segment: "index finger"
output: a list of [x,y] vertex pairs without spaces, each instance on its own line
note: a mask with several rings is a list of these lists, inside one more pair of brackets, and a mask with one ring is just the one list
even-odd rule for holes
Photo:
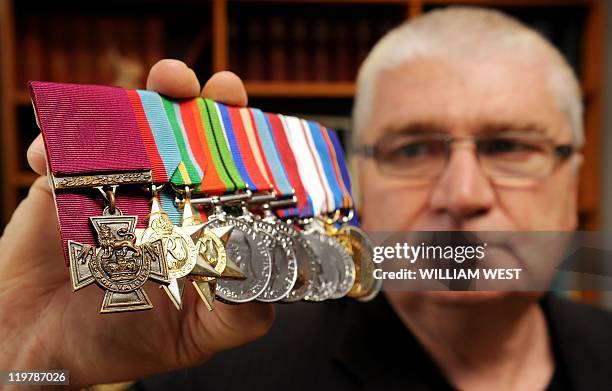
[[147,79],[146,89],[155,91],[172,98],[191,98],[199,95],[200,85],[195,72],[191,69],[182,61],[173,59],[162,59],[152,66]]

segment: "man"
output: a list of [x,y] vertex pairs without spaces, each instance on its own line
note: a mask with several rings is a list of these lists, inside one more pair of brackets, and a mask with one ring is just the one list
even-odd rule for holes
[[[188,296],[184,311],[177,313],[159,297],[153,297],[157,311],[106,318],[97,316],[89,304],[99,293],[94,289],[72,296],[67,272],[61,267],[61,254],[51,196],[44,179],[39,179],[16,212],[0,243],[0,328],[3,339],[0,368],[70,368],[73,386],[140,378],[159,372],[197,366],[139,381],[134,387],[157,390],[171,386],[199,389],[473,389],[600,389],[612,385],[612,355],[609,351],[612,317],[604,312],[534,293],[477,292],[419,293],[389,292],[367,305],[342,299],[321,304],[280,306],[270,334],[244,347],[212,355],[263,336],[272,324],[273,308],[265,305],[220,306],[209,314],[193,295]],[[364,153],[358,162],[364,227],[369,230],[571,230],[576,228],[577,169],[581,158],[577,151],[583,141],[580,94],[576,78],[558,52],[528,28],[497,12],[470,8],[449,8],[424,15],[390,33],[375,47],[360,72],[355,110],[356,140]],[[198,95],[199,85],[193,72],[177,61],[163,61],[152,67],[147,87],[177,98]],[[204,87],[203,95],[231,104],[246,105],[243,84],[231,73],[215,74]],[[36,171],[44,175],[44,153],[39,139],[30,148],[29,161]]]

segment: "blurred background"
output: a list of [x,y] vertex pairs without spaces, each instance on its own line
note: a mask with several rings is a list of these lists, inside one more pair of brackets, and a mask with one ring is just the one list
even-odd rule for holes
[[[159,59],[167,57],[182,59],[204,80],[214,71],[230,69],[245,80],[251,106],[270,111],[312,118],[340,131],[344,144],[348,145],[351,128],[350,116],[356,72],[372,45],[391,28],[428,10],[455,4],[471,4],[501,9],[537,29],[560,49],[577,72],[582,84],[585,107],[586,139],[580,189],[580,229],[612,231],[612,204],[604,201],[612,198],[612,162],[612,114],[603,109],[611,97],[612,75],[605,64],[612,64],[612,40],[607,39],[606,20],[610,11],[603,0],[267,0],[179,0],[78,2],[58,1],[47,2],[0,0],[0,87],[1,147],[0,232],[36,176],[28,167],[25,150],[39,132],[35,124],[27,87],[27,80],[106,84],[143,89],[148,69]],[[612,304],[604,293],[580,292],[573,295],[590,302]]]

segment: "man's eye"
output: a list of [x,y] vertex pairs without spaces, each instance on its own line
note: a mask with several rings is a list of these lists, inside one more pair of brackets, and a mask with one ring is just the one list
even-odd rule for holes
[[421,156],[427,154],[431,152],[429,146],[425,143],[418,143],[410,143],[404,144],[397,148],[395,154],[402,157],[407,158],[412,158]]
[[537,150],[537,147],[527,142],[523,142],[515,140],[505,139],[499,139],[495,140],[491,140],[481,143],[480,149],[481,153],[493,155],[498,154],[504,154],[524,152],[533,152]]

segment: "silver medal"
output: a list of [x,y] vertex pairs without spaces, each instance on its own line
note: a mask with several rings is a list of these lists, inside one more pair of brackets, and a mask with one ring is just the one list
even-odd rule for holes
[[297,279],[291,291],[282,301],[288,303],[303,300],[309,293],[313,284],[313,279],[317,274],[320,267],[320,262],[312,248],[304,238],[301,233],[291,225],[276,219],[277,228],[291,237],[291,243],[297,262]]
[[258,297],[264,290],[269,282],[271,269],[271,258],[265,242],[266,238],[255,230],[244,220],[222,214],[212,215],[206,224],[207,228],[218,228],[232,225],[233,230],[226,246],[227,257],[235,262],[243,273],[248,277],[244,280],[228,280],[221,279],[217,280],[216,296],[221,300],[230,303],[243,303],[251,301]]
[[291,237],[287,234],[279,229],[278,224],[263,220],[254,220],[253,224],[256,230],[261,231],[271,236],[274,240],[271,247],[268,248],[272,261],[270,280],[267,287],[257,299],[258,301],[267,302],[275,302],[284,299],[291,291],[297,279],[298,272],[297,261],[293,249]]
[[330,236],[324,233],[324,228],[317,222],[312,222],[306,229],[304,235],[314,250],[321,262],[321,268],[323,272],[323,277],[318,280],[333,281],[333,284],[324,284],[325,288],[329,287],[330,292],[324,288],[322,294],[314,292],[305,298],[310,301],[319,301],[332,298],[340,298],[345,296],[351,289],[355,280],[355,267],[352,258],[346,251],[343,246]]
[[315,255],[316,265],[315,272],[311,280],[310,288],[304,299],[308,301],[323,301],[329,299],[337,291],[340,277],[338,271],[334,264],[341,261],[341,253],[335,241],[323,233],[312,230],[299,232],[312,249]]

